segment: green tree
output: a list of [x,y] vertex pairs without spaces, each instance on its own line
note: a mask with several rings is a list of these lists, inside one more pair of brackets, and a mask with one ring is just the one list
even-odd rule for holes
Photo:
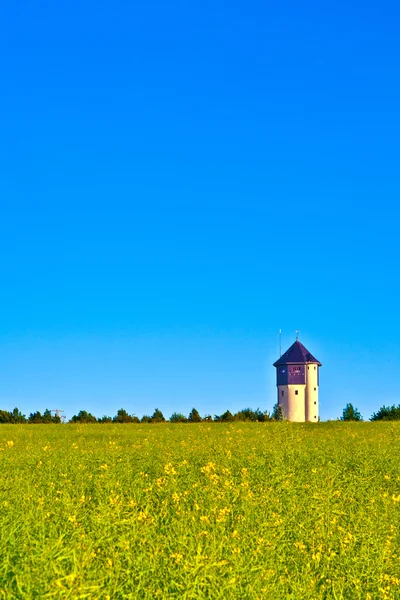
[[102,416],[104,417],[99,418],[98,421],[100,423],[111,423],[113,421],[112,417],[104,415]]
[[52,416],[50,410],[46,409],[42,415],[39,411],[32,413],[31,412],[28,418],[28,423],[33,424],[41,424],[39,423],[48,424],[57,424],[61,423],[61,419],[59,415]]
[[174,412],[171,416],[169,420],[172,423],[187,423],[188,421],[188,419],[183,414]]
[[141,419],[141,423],[150,423],[152,422],[152,418],[148,415],[143,415]]
[[276,403],[273,408],[272,414],[271,415],[271,419],[275,420],[276,421],[283,421],[284,419],[284,411],[282,406],[278,403]]
[[18,408],[14,408],[14,409],[11,414],[10,422],[13,423],[17,424],[18,423],[26,423],[27,421],[26,417],[20,412]]
[[255,420],[254,416],[254,412],[252,409],[248,408],[247,409],[243,409],[234,414],[234,419],[238,421],[245,421],[250,422]]
[[43,414],[42,418],[42,422],[45,423],[52,423],[53,421],[52,414],[51,416],[51,411],[48,409],[46,409]]
[[60,415],[58,414],[56,414],[52,416],[52,423],[59,424],[62,422],[61,419]]
[[33,424],[38,424],[43,423],[43,418],[39,410],[35,412],[30,414],[28,418],[28,423]]
[[269,415],[267,411],[262,411],[258,408],[254,410],[250,408],[245,408],[240,411],[234,415],[235,419],[239,421],[262,422],[269,420]]
[[360,413],[357,408],[356,408],[350,403],[349,402],[343,410],[342,416],[340,418],[341,421],[363,421],[363,419]]
[[86,412],[88,411],[80,410],[82,411],[79,411],[78,415],[74,415],[71,419],[72,424],[73,423],[96,423],[97,421],[96,417],[90,413]]
[[188,421],[194,423],[201,422],[202,420],[202,419],[199,413],[196,408],[192,408],[191,412],[190,412],[188,417]]
[[257,417],[257,421],[261,422],[265,422],[270,420],[270,415],[267,410],[263,411],[262,411],[259,409],[256,410]]
[[217,422],[231,422],[235,420],[233,414],[228,410],[221,415],[219,415],[221,416],[215,415],[214,420]]
[[377,421],[382,420],[387,421],[400,420],[400,403],[398,406],[394,405],[390,406],[383,406],[379,409],[377,413],[374,413],[370,419],[372,421]]
[[1,410],[0,411],[0,423],[10,423],[11,421],[11,413],[7,411]]
[[117,415],[113,418],[113,421],[117,423],[130,423],[134,422],[134,420],[133,416],[129,415],[126,410],[121,408],[117,411]]
[[165,422],[165,419],[163,413],[157,408],[156,408],[151,418],[152,423],[156,423]]

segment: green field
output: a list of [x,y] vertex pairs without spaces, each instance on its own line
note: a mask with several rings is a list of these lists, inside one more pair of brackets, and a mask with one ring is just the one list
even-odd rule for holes
[[400,423],[334,423],[315,424],[261,423],[153,425],[0,425],[0,557],[0,598],[219,598],[223,599],[384,598],[400,598]]

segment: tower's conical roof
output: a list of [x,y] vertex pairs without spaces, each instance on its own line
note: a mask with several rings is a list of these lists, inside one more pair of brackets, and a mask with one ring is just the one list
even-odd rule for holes
[[273,366],[277,367],[281,365],[293,364],[297,364],[314,363],[320,366],[322,366],[320,362],[297,340],[296,340],[290,348],[275,362]]

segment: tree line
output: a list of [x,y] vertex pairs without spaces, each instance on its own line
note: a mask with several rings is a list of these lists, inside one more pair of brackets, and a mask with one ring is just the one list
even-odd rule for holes
[[[202,417],[194,407],[187,416],[181,413],[174,412],[168,420],[171,423],[230,422],[238,421],[253,422],[279,421],[285,420],[280,405],[275,405],[271,413],[258,409],[245,408],[233,414],[228,410],[222,414],[212,416],[208,414]],[[114,417],[106,416],[99,418],[84,410],[80,411],[69,420],[73,423],[162,423],[167,422],[162,412],[157,407],[151,415],[144,415],[141,419],[134,415],[130,415],[125,409],[121,408]],[[26,417],[17,407],[12,411],[0,410],[0,423],[19,424],[23,423],[32,424],[57,424],[63,422],[58,414],[52,415],[50,410],[46,409],[43,414],[39,411],[31,413]],[[370,417],[369,421],[391,421],[400,420],[400,405],[383,406]],[[358,409],[348,402],[343,411],[340,421],[364,421]]]
[[30,414],[28,418],[17,408],[14,408],[14,410],[9,412],[10,411],[0,410],[0,423],[10,423],[14,424],[29,423],[42,423],[46,424],[53,423],[61,423],[61,419],[59,415],[52,415],[50,410],[46,409],[42,415],[39,411]]
[[[398,405],[386,406],[382,406],[379,410],[370,417],[369,421],[393,421],[400,420],[400,404]],[[340,420],[345,421],[362,421],[364,420],[359,410],[350,403],[348,403],[344,409]]]
[[254,410],[249,408],[244,409],[234,414],[232,414],[229,410],[220,415],[214,415],[214,417],[208,414],[202,417],[196,408],[193,408],[187,416],[181,413],[174,412],[167,421],[160,409],[156,408],[151,416],[146,414],[140,419],[134,415],[129,415],[125,409],[119,409],[114,417],[104,416],[98,419],[93,415],[82,410],[71,418],[70,422],[79,423],[138,423],[163,423],[167,422],[174,423],[188,423],[211,422],[254,421],[267,421],[273,419],[278,420],[278,411],[274,409],[270,416],[267,411],[262,411],[259,409]]
[[[163,423],[167,422],[176,423],[223,422],[243,421],[256,422],[261,422],[271,420],[282,420],[282,415],[279,407],[275,406],[271,414],[266,411],[256,410],[249,408],[244,409],[233,414],[228,410],[222,414],[212,416],[207,414],[202,417],[196,408],[192,409],[187,417],[181,413],[174,412],[167,421],[162,412],[157,407],[151,416],[146,414],[140,419],[136,415],[131,415],[123,408],[119,409],[114,417],[104,415],[103,417],[97,418],[89,412],[82,410],[72,417],[69,422],[76,423]],[[59,415],[52,415],[50,410],[46,409],[42,415],[39,411],[32,413],[27,417],[17,408],[12,411],[8,411],[0,410],[0,423],[10,423],[19,424],[23,423],[34,424],[62,423],[61,419]]]

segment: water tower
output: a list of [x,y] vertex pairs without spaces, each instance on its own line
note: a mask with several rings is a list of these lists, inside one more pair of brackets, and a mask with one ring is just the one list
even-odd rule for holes
[[282,409],[284,419],[295,422],[318,422],[319,412],[318,408],[319,368],[322,364],[297,340],[294,343],[273,365],[277,370],[278,404]]

